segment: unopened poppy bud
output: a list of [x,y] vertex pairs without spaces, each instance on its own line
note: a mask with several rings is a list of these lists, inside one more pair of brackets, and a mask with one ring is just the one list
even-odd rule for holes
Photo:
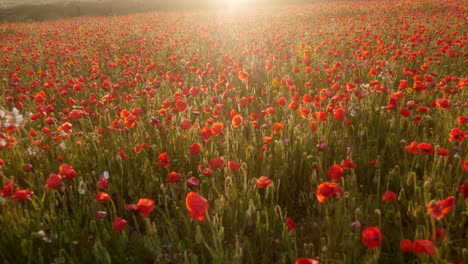
[[412,184],[413,182],[413,180],[416,176],[414,172],[410,172],[407,179],[407,184],[408,186]]
[[407,141],[403,139],[401,141],[400,139],[400,144],[403,145],[408,145]]
[[325,246],[321,249],[322,253],[326,253],[328,250],[329,249]]
[[355,215],[357,216],[361,215],[361,210],[359,207],[355,209]]
[[92,176],[95,176],[96,175],[96,171],[92,170],[91,173]]
[[360,131],[360,136],[363,137],[367,135],[367,130],[365,127],[364,129]]
[[428,178],[430,179],[427,179],[424,183],[424,188],[426,189],[430,189],[432,184],[432,179]]
[[454,157],[452,158],[456,159],[461,160],[461,159],[460,155],[456,154],[452,156]]
[[37,232],[36,235],[37,236],[42,238],[46,237],[46,235],[45,231],[41,230]]
[[381,215],[381,211],[378,209],[376,209],[374,210],[375,214],[380,215]]

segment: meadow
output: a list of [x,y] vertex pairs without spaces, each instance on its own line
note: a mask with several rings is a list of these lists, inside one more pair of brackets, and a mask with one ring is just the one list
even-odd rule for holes
[[468,3],[462,0],[418,1],[326,1],[300,5],[204,10],[153,12],[107,17],[84,17],[29,23],[1,23],[0,33],[0,258],[3,263],[376,263],[466,263],[468,256],[468,99],[466,89],[468,78]]

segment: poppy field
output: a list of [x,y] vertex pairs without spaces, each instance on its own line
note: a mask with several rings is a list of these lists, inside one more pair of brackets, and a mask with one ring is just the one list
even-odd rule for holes
[[468,259],[468,75],[468,3],[462,0],[418,1],[327,1],[296,5],[231,9],[154,12],[108,17],[88,17],[29,23],[1,23],[0,29],[0,258],[3,263],[402,263],[466,263]]

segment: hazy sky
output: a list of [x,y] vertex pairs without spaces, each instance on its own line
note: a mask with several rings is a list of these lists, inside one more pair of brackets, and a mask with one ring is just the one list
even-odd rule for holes
[[[0,7],[5,7],[17,5],[22,4],[37,4],[52,3],[56,3],[60,2],[64,3],[74,1],[104,1],[102,0],[0,0]],[[106,0],[108,1],[110,0]]]

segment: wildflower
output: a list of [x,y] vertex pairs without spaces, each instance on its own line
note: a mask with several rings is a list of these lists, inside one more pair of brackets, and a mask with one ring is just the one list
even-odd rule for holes
[[46,182],[46,189],[50,189],[55,188],[61,185],[62,183],[62,176],[61,176],[57,174],[51,173],[48,178]]
[[446,214],[451,211],[455,204],[455,197],[451,196],[444,199],[446,200],[440,201],[432,201],[426,205],[428,214],[437,220],[441,220],[445,215]]
[[449,135],[449,141],[452,142],[456,141],[457,142],[458,142],[460,146],[463,142],[465,135],[465,134],[462,129],[457,128],[453,128],[455,129],[452,129]]
[[13,200],[16,202],[18,201],[22,201],[28,199],[30,199],[34,194],[35,193],[31,191],[26,189],[17,189],[13,196]]
[[192,177],[188,179],[187,178],[186,182],[188,186],[193,187],[197,187],[201,184],[200,183],[199,179],[195,177]]
[[292,219],[288,217],[287,219],[286,217],[286,224],[289,231],[295,231],[297,227],[297,225]]
[[[462,194],[464,199],[467,199],[468,197],[468,184],[464,184],[460,185],[458,189],[460,193],[461,194]],[[1,195],[1,191],[0,193]]]
[[343,173],[343,168],[340,166],[336,164],[334,164],[328,169],[327,174],[329,178],[333,181],[337,181],[342,177]]
[[328,197],[331,197],[336,200],[340,199],[344,194],[344,190],[340,187],[339,187],[337,183],[328,182],[324,182],[318,186],[317,191],[316,198],[317,196],[318,201],[322,203],[327,201]]
[[189,151],[191,155],[195,155],[201,152],[201,148],[202,149],[200,144],[198,143],[194,143],[190,146]]
[[383,238],[382,233],[379,228],[380,227],[374,226],[372,227],[368,227],[362,231],[362,241],[365,246],[369,249],[374,249],[380,246]]
[[412,242],[410,240],[406,239],[401,241],[400,242],[400,247],[403,251],[408,252],[414,251],[413,250]]
[[258,178],[257,183],[258,188],[263,188],[271,185],[272,184],[271,180],[267,177],[265,176],[260,176],[262,177]]
[[110,200],[112,198],[106,193],[98,191],[96,195],[96,199],[100,202],[105,202]]
[[391,191],[387,190],[382,196],[382,200],[387,203],[393,200],[398,198],[398,195],[395,193]]
[[184,175],[173,171],[169,173],[168,182],[171,183],[175,184],[179,184],[179,183],[181,180],[183,176]]
[[73,168],[71,165],[67,164],[62,164],[59,168],[59,174],[69,180],[72,180],[77,174],[77,173]]
[[426,254],[430,256],[434,256],[436,252],[433,242],[429,240],[415,240],[413,243],[412,248],[413,246],[413,252],[417,254]]
[[107,188],[108,184],[109,184],[107,179],[103,176],[101,176],[98,181],[97,185],[98,189],[103,190]]
[[417,145],[418,149],[421,153],[425,155],[429,155],[434,153],[434,149],[432,145],[425,143],[421,143]]
[[295,263],[296,264],[320,264],[320,262],[316,260],[309,258],[302,257],[302,258],[297,259]]
[[228,166],[231,171],[235,171],[240,169],[242,166],[242,164],[234,161],[228,161]]
[[202,221],[205,219],[206,212],[210,208],[206,199],[197,193],[190,191],[186,197],[186,208],[187,208],[189,212],[189,216],[197,220]]
[[15,182],[11,182],[13,181],[9,182],[4,186],[3,187],[0,191],[0,196],[6,197],[11,196],[14,192],[15,190],[14,185],[15,187]]
[[127,224],[127,221],[125,219],[117,217],[118,218],[115,218],[113,226],[113,230],[116,231],[120,231],[124,229]]
[[163,152],[165,153],[161,153],[158,157],[159,158],[159,162],[164,168],[168,168],[170,164],[168,154],[167,152]]
[[215,157],[217,158],[213,158],[209,160],[209,162],[211,170],[216,170],[217,168],[221,168],[225,165],[225,161],[224,159],[220,157]]
[[412,154],[418,154],[419,150],[418,147],[418,143],[416,141],[412,141],[410,145],[406,146],[405,145],[406,150]]
[[155,206],[155,204],[154,200],[145,198],[140,198],[137,204],[138,208],[138,210],[140,211],[140,215],[143,217],[146,217],[151,213]]

